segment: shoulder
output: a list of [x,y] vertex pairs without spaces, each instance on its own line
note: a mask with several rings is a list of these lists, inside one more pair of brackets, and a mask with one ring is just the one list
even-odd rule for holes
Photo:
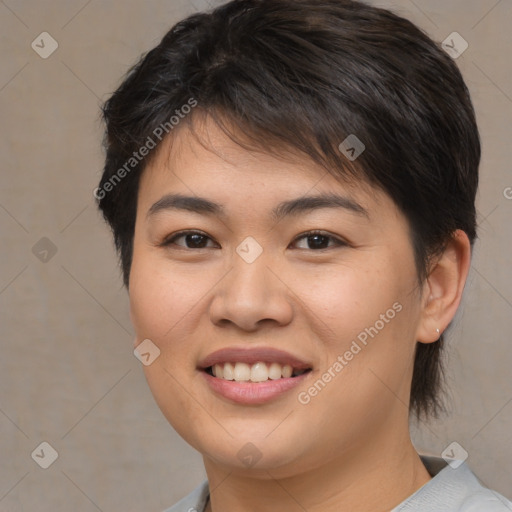
[[487,512],[508,512],[512,511],[512,502],[494,491],[483,487],[482,490],[468,497],[461,505],[460,512],[480,512],[484,510]]
[[461,461],[453,466],[448,465],[441,459],[436,461],[432,460],[427,461],[422,457],[424,463],[433,478],[416,492],[391,512],[401,512],[421,510],[423,512],[512,512],[512,503],[500,494],[484,486],[478,479],[467,465]]
[[485,494],[480,494],[467,499],[461,506],[459,512],[508,512],[512,511],[512,502],[508,500],[500,494],[499,495],[489,496]]
[[[422,510],[422,512],[483,512],[512,512],[512,502],[500,494],[482,485],[477,478],[465,463],[455,469],[447,465],[443,468],[441,459],[431,480],[391,512],[401,512]],[[203,512],[209,495],[208,481],[206,479],[188,495],[164,512]]]
[[162,512],[203,512],[209,495],[208,481],[206,479],[188,495],[173,506]]

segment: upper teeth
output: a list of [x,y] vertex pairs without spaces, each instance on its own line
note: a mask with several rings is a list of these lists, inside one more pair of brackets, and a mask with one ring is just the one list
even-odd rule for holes
[[[294,372],[292,366],[288,365],[281,366],[279,363],[272,363],[269,365],[263,362],[258,362],[252,365],[241,362],[231,363],[215,364],[212,368],[213,376],[227,380],[242,381],[262,382],[269,379],[274,380],[282,378],[290,378]],[[305,370],[296,370],[294,374],[304,373]]]

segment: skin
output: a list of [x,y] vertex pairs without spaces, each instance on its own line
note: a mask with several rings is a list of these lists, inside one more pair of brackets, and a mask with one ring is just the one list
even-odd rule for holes
[[[419,285],[407,220],[387,195],[362,183],[342,183],[302,155],[289,153],[285,159],[241,148],[225,135],[209,119],[195,126],[202,143],[185,127],[176,131],[157,152],[141,177],[129,289],[131,317],[137,337],[135,345],[148,337],[161,350],[160,356],[143,371],[162,413],[181,436],[202,454],[210,486],[209,511],[287,512],[383,511],[392,509],[431,479],[409,439],[408,408],[415,343],[434,343],[452,319],[460,301],[469,266],[470,244],[464,232],[457,231],[443,254],[433,263],[428,280]],[[285,350],[310,363],[313,369],[302,385],[261,406],[236,404],[213,394],[197,367],[199,361],[215,350],[236,345],[270,346]],[[365,329],[375,324],[397,301],[403,308],[307,405],[299,403],[297,394],[310,388]],[[322,208],[272,222],[268,213],[282,200],[331,191],[351,198],[367,211],[368,217],[342,208]],[[169,209],[148,217],[149,208],[168,192],[200,196],[224,205],[226,218]],[[257,240],[264,252],[250,265],[234,251],[248,235]],[[189,237],[181,237],[168,246],[161,245],[170,235],[184,229],[203,231],[205,248],[196,249]],[[250,468],[236,454],[250,441],[262,457]],[[298,237],[314,229],[334,238],[320,239],[326,249],[320,250],[306,237]]]

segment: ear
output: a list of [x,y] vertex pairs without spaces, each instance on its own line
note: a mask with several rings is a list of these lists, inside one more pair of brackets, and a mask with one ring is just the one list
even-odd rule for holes
[[471,257],[471,246],[467,234],[461,230],[456,230],[447,244],[443,252],[438,258],[430,271],[423,287],[421,317],[416,335],[416,341],[424,343],[431,343],[437,341],[454,317],[460,303],[464,287],[470,267]]

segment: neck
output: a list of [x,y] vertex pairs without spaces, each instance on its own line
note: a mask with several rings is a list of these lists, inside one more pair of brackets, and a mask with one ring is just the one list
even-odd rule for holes
[[377,441],[366,444],[355,453],[344,453],[342,457],[333,458],[317,468],[295,473],[292,477],[278,478],[275,470],[261,470],[256,474],[238,473],[231,468],[221,467],[209,458],[204,459],[211,495],[206,512],[243,510],[247,512],[273,512],[277,510],[286,510],[290,512],[332,512],[349,511],[353,512],[388,511],[398,505],[431,479],[420,458],[413,446],[407,432],[407,442],[399,444],[391,442],[384,446]]

